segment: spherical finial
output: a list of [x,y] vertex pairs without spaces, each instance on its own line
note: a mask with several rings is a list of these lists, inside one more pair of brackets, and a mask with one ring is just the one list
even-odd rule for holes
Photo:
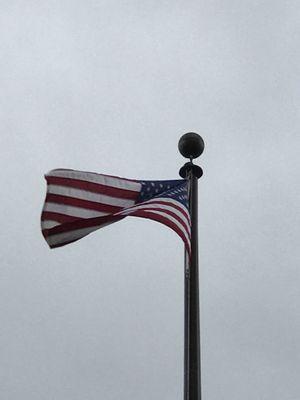
[[196,133],[190,132],[185,134],[180,138],[178,145],[179,150],[182,155],[187,158],[193,159],[199,157],[202,153],[204,149],[204,142],[201,136]]

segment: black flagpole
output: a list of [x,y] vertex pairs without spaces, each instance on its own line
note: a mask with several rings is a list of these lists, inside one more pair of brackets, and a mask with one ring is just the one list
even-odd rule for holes
[[180,169],[179,173],[182,178],[188,179],[189,183],[189,209],[191,217],[191,258],[185,251],[185,260],[184,311],[184,388],[184,400],[201,400],[201,367],[200,344],[200,324],[199,301],[199,281],[198,258],[198,179],[202,176],[203,172],[201,168],[193,163],[193,159],[199,157],[202,153],[204,149],[204,141],[197,133],[187,133],[181,137],[178,145],[180,153],[185,157],[191,160]]

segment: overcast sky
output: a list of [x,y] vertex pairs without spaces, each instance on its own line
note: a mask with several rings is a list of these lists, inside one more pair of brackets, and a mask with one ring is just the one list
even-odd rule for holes
[[300,400],[300,360],[299,153],[300,149],[299,122],[299,2],[272,0],[153,1],[51,0],[0,0],[0,167],[2,194],[0,273],[0,397],[4,400],[174,400],[183,398],[183,244],[173,231],[155,222],[129,217],[66,247],[50,251],[40,232],[40,214],[45,194],[44,173],[54,168],[72,168],[138,179],[177,179],[179,169],[185,161],[178,152],[177,143],[183,132],[194,131],[201,133],[206,143],[205,152],[198,161],[205,171],[199,183],[199,216],[203,400]]

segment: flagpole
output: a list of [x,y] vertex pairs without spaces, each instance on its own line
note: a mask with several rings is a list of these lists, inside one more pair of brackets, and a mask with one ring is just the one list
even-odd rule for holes
[[185,157],[191,159],[179,171],[180,176],[189,181],[189,208],[191,219],[191,257],[185,251],[184,290],[184,400],[201,400],[201,364],[200,341],[199,281],[198,256],[198,179],[202,176],[203,172],[201,168],[193,163],[193,159],[199,157],[202,153],[204,149],[204,141],[198,134],[190,132],[182,136],[179,141],[178,147],[181,154]]

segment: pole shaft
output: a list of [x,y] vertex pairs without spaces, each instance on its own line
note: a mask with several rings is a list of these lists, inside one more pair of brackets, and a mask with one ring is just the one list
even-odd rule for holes
[[184,343],[184,400],[201,400],[201,370],[200,347],[200,324],[199,301],[199,281],[198,258],[198,178],[194,172],[193,168],[189,171],[190,199],[189,207],[191,218],[191,257],[185,254],[185,316]]

